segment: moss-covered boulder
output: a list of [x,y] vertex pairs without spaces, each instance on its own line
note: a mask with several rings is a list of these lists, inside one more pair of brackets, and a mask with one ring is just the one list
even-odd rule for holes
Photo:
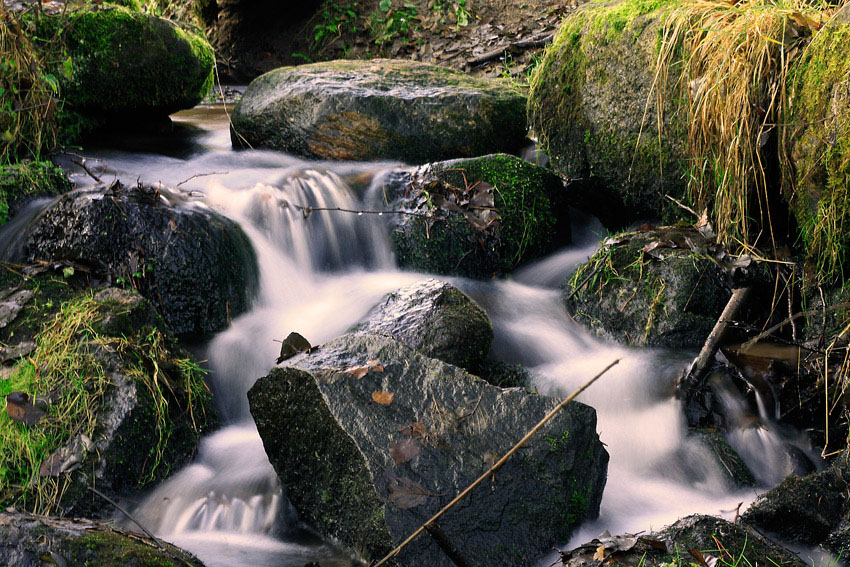
[[76,10],[66,15],[61,36],[69,57],[58,72],[61,95],[69,109],[99,116],[132,115],[137,118],[153,115],[165,115],[197,105],[212,87],[214,58],[212,48],[203,37],[185,30],[170,21],[119,6]]
[[[343,336],[320,347],[316,352],[291,359],[292,367],[275,368],[269,375],[258,380],[248,393],[251,410],[268,455],[289,498],[305,522],[327,536],[334,537],[369,561],[380,559],[493,464],[560,401],[514,388],[505,390],[490,385],[459,368],[425,356],[389,338],[361,333]],[[568,536],[583,519],[597,516],[609,458],[597,436],[594,409],[574,402],[563,409],[491,478],[440,519],[439,526],[470,566],[529,566]],[[398,566],[451,567],[455,565],[434,538],[427,536],[416,539],[396,557]]]
[[401,208],[412,213],[393,217],[392,244],[399,264],[407,268],[434,273],[481,278],[489,278],[511,272],[517,265],[552,251],[569,240],[569,220],[566,194],[561,179],[550,171],[513,156],[499,154],[482,157],[428,164],[407,175],[400,175],[388,190],[387,197],[393,201],[390,208]]
[[90,520],[66,519],[11,512],[0,512],[0,564],[18,567],[41,567],[48,565],[75,567],[95,566],[102,567],[203,567],[202,563],[189,553],[170,544],[162,542],[156,543],[116,528],[110,524]]
[[20,308],[0,326],[0,344],[22,354],[5,361],[0,390],[4,405],[0,414],[0,436],[5,450],[0,456],[0,504],[36,512],[78,516],[94,516],[112,512],[111,505],[88,489],[92,486],[114,498],[133,495],[188,461],[194,453],[201,433],[215,422],[215,413],[200,369],[177,346],[149,302],[134,291],[111,288],[92,290],[86,286],[86,275],[67,266],[62,270],[37,273],[27,269],[30,276],[5,276],[2,283],[15,294],[0,292],[5,302],[16,301]]
[[234,145],[272,148],[307,157],[338,160],[397,160],[416,163],[518,150],[526,135],[525,96],[505,82],[474,78],[458,71],[418,62],[378,59],[369,61],[340,60],[278,69],[260,76],[251,83],[232,113],[232,138]]
[[621,234],[608,239],[600,250],[565,280],[563,287],[563,298],[567,309],[574,319],[600,336],[634,346],[701,347],[731,295],[726,285],[725,271],[707,253],[692,249],[687,241],[701,238],[696,230],[673,228],[658,228],[648,231]]
[[[629,534],[611,536],[606,533],[598,538],[567,552],[560,552],[564,567],[585,567],[589,565],[616,564],[625,567],[656,567],[687,564],[741,564],[754,566],[803,567],[806,563],[790,551],[749,527],[715,517],[692,514],[659,531],[639,535]],[[599,560],[599,555],[604,556],[604,562]]]
[[[68,193],[58,200],[26,229],[22,261],[66,261],[82,263],[96,270],[104,271],[117,283],[133,286],[153,303],[173,332],[182,335],[200,336],[221,330],[229,324],[230,318],[246,310],[253,298],[257,280],[256,258],[247,238],[237,224],[204,207],[183,207],[172,205],[157,188],[126,188],[117,183],[104,190]],[[171,195],[176,202],[180,195]]]
[[787,133],[793,165],[792,177],[786,187],[805,247],[811,274],[818,280],[845,281],[850,274],[847,270],[847,251],[850,247],[850,46],[850,6],[845,5],[828,24],[816,32],[789,74],[789,122],[791,131]]
[[72,187],[71,183],[61,169],[49,162],[43,161],[26,161],[11,165],[0,165],[0,226],[15,214],[30,201],[37,198],[53,196],[69,191]]
[[656,70],[664,21],[675,3],[670,0],[605,0],[586,3],[566,17],[532,80],[528,111],[530,126],[551,158],[554,166],[568,178],[590,179],[596,183],[585,200],[590,209],[604,209],[609,218],[612,208],[619,208],[621,221],[642,216],[658,217],[670,204],[664,196],[682,197],[686,187],[685,133],[687,112],[677,91],[676,65],[659,77]]
[[476,374],[481,369],[493,339],[493,328],[485,312],[471,299],[450,283],[434,279],[428,279],[390,293],[378,303],[352,331],[386,335],[426,355],[463,368]]

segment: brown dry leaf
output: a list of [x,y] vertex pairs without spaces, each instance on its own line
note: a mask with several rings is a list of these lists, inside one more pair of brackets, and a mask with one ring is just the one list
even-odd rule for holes
[[381,405],[387,406],[391,404],[394,397],[394,393],[386,391],[373,391],[372,396],[372,400]]
[[639,540],[643,543],[647,544],[653,548],[662,551],[667,552],[667,546],[664,541],[652,538],[644,537],[640,537]]
[[46,415],[44,411],[31,404],[28,394],[21,392],[14,392],[6,396],[6,409],[7,413],[11,419],[27,426],[31,426],[36,424]]
[[710,554],[701,552],[701,551],[691,548],[693,549],[688,549],[689,554],[694,558],[699,566],[704,567],[716,567],[717,561],[718,563],[718,558]]
[[296,332],[291,332],[282,343],[280,354],[276,362],[278,364],[302,352],[309,351],[313,348],[312,347],[308,340]]
[[413,422],[406,426],[399,426],[398,431],[405,435],[407,435],[416,439],[422,439],[426,437],[427,431],[425,427],[422,423],[417,422]]
[[366,375],[371,371],[378,372],[383,372],[384,368],[378,360],[372,360],[361,366],[353,366],[345,369],[345,372],[351,374],[358,380]]
[[414,458],[419,454],[419,448],[415,440],[409,437],[405,437],[396,441],[391,448],[391,455],[395,466],[411,461]]
[[605,559],[605,546],[603,545],[599,545],[601,546],[598,546],[593,556],[593,559],[599,561],[604,561]]
[[404,477],[397,477],[388,485],[389,499],[397,508],[405,510],[413,508],[426,502],[428,497],[433,495],[420,485],[408,478]]

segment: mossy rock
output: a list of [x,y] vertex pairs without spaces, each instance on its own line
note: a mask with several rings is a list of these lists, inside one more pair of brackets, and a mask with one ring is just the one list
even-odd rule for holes
[[[417,214],[399,216],[392,232],[392,243],[399,264],[410,269],[440,274],[457,275],[483,279],[506,274],[522,263],[540,257],[569,241],[569,220],[566,194],[561,179],[550,171],[513,156],[498,154],[476,158],[434,163],[422,167],[409,178],[398,201],[400,206]],[[485,187],[481,183],[492,184],[493,209],[499,217],[485,226],[469,222],[468,213],[477,211],[471,204],[458,208],[436,201],[440,190],[444,201],[459,190],[470,198]]]
[[5,223],[30,201],[37,198],[53,196],[72,190],[72,184],[62,170],[50,162],[42,161],[26,161],[10,165],[0,165],[0,225]]
[[814,283],[847,282],[847,251],[850,247],[850,6],[844,6],[828,24],[816,32],[789,74],[788,84],[791,131],[788,136],[793,164],[793,178],[786,187],[807,256],[808,273]]
[[589,261],[578,268],[563,284],[564,304],[574,319],[600,336],[634,346],[701,347],[731,295],[725,283],[725,271],[709,256],[697,253],[688,248],[656,248],[655,256],[645,253],[643,248],[655,246],[672,235],[676,237],[680,229],[658,229],[645,232],[625,233],[611,238]]
[[[22,306],[0,325],[0,349],[4,363],[0,397],[19,391],[35,399],[46,417],[30,424],[13,421],[7,412],[0,413],[0,437],[9,450],[0,456],[0,504],[42,513],[57,512],[77,516],[96,516],[111,511],[107,502],[87,489],[90,485],[115,498],[132,495],[165,477],[171,469],[185,465],[194,453],[201,434],[216,423],[216,414],[200,370],[176,344],[150,303],[134,291],[111,288],[91,290],[86,275],[67,267],[63,270],[2,277],[3,291],[8,285],[14,294],[0,292],[7,302],[14,300]],[[10,360],[7,353],[18,351]]]
[[0,512],[0,564],[18,567],[41,567],[45,565],[65,565],[72,567],[202,567],[202,563],[191,554],[170,544],[162,542],[154,543],[135,534],[126,532],[106,523],[79,519],[65,519],[12,512]]
[[525,95],[502,81],[475,78],[455,70],[412,61],[375,59],[370,61],[334,61],[276,69],[253,80],[232,113],[232,139],[235,146],[268,147],[311,158],[342,160],[397,160],[416,163],[518,150],[526,135]]
[[214,59],[212,48],[204,38],[181,28],[170,21],[119,6],[77,10],[68,14],[61,37],[69,54],[64,68],[57,70],[62,96],[68,107],[86,114],[105,115],[165,115],[197,105],[212,88]]
[[[685,194],[687,165],[685,143],[687,111],[678,92],[676,66],[671,66],[666,82],[656,79],[656,66],[665,18],[677,4],[671,0],[607,0],[587,2],[566,17],[531,82],[528,111],[530,125],[558,171],[569,179],[589,179],[596,184],[588,198],[588,206],[609,214],[614,206],[621,210],[621,222],[643,216],[659,218],[667,211],[676,214],[665,195],[681,198]],[[659,90],[662,101],[660,109],[657,100]],[[658,132],[659,114],[663,129]]]

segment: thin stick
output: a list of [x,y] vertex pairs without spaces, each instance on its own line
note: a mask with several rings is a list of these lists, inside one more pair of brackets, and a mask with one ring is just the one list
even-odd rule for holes
[[594,383],[599,378],[614,366],[620,363],[620,358],[611,363],[600,372],[562,401],[552,410],[501,458],[488,470],[421,526],[398,546],[372,567],[381,567],[398,554],[401,550],[445,513],[454,506],[474,489],[488,478],[499,468],[537,432],[569,403]]
[[146,528],[128,512],[116,502],[112,499],[97,489],[91,486],[87,486],[88,489],[105,500],[123,514],[143,531],[147,537],[151,539],[161,550],[167,550],[159,539]]

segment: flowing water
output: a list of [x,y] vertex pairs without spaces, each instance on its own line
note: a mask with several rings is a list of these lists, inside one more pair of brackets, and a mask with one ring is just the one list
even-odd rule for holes
[[[399,271],[394,265],[384,221],[379,216],[317,211],[307,218],[294,205],[353,209],[379,207],[382,175],[396,164],[313,163],[273,151],[231,151],[226,117],[220,109],[198,109],[177,115],[178,141],[158,146],[156,141],[132,149],[88,151],[87,164],[105,180],[152,183],[188,191],[187,206],[209,206],[241,224],[256,250],[261,273],[260,293],[253,308],[203,347],[211,372],[211,386],[227,425],[203,440],[195,462],[152,491],[136,508],[133,515],[160,536],[194,552],[211,567],[294,566],[317,560],[323,565],[346,565],[351,561],[339,551],[298,529],[296,515],[285,499],[250,418],[245,393],[255,379],[266,374],[278,354],[280,339],[295,330],[317,345],[342,334],[388,292],[428,276]],[[583,543],[607,528],[611,533],[657,529],[687,514],[699,512],[733,517],[738,504],[755,498],[755,490],[733,491],[719,467],[701,446],[688,438],[678,404],[671,398],[674,379],[695,353],[651,349],[633,350],[592,337],[572,322],[560,303],[558,285],[570,270],[593,252],[604,230],[590,218],[577,220],[573,245],[518,271],[510,279],[486,282],[451,279],[485,308],[494,325],[493,355],[506,362],[523,364],[534,372],[540,392],[563,396],[618,357],[622,362],[579,398],[597,409],[599,434],[610,454],[609,476],[599,519],[582,525],[570,543]],[[753,429],[732,433],[730,441],[756,468],[757,477],[766,484],[775,483],[790,471],[779,449],[786,441],[774,429]],[[74,175],[79,185],[92,184],[83,172]]]

